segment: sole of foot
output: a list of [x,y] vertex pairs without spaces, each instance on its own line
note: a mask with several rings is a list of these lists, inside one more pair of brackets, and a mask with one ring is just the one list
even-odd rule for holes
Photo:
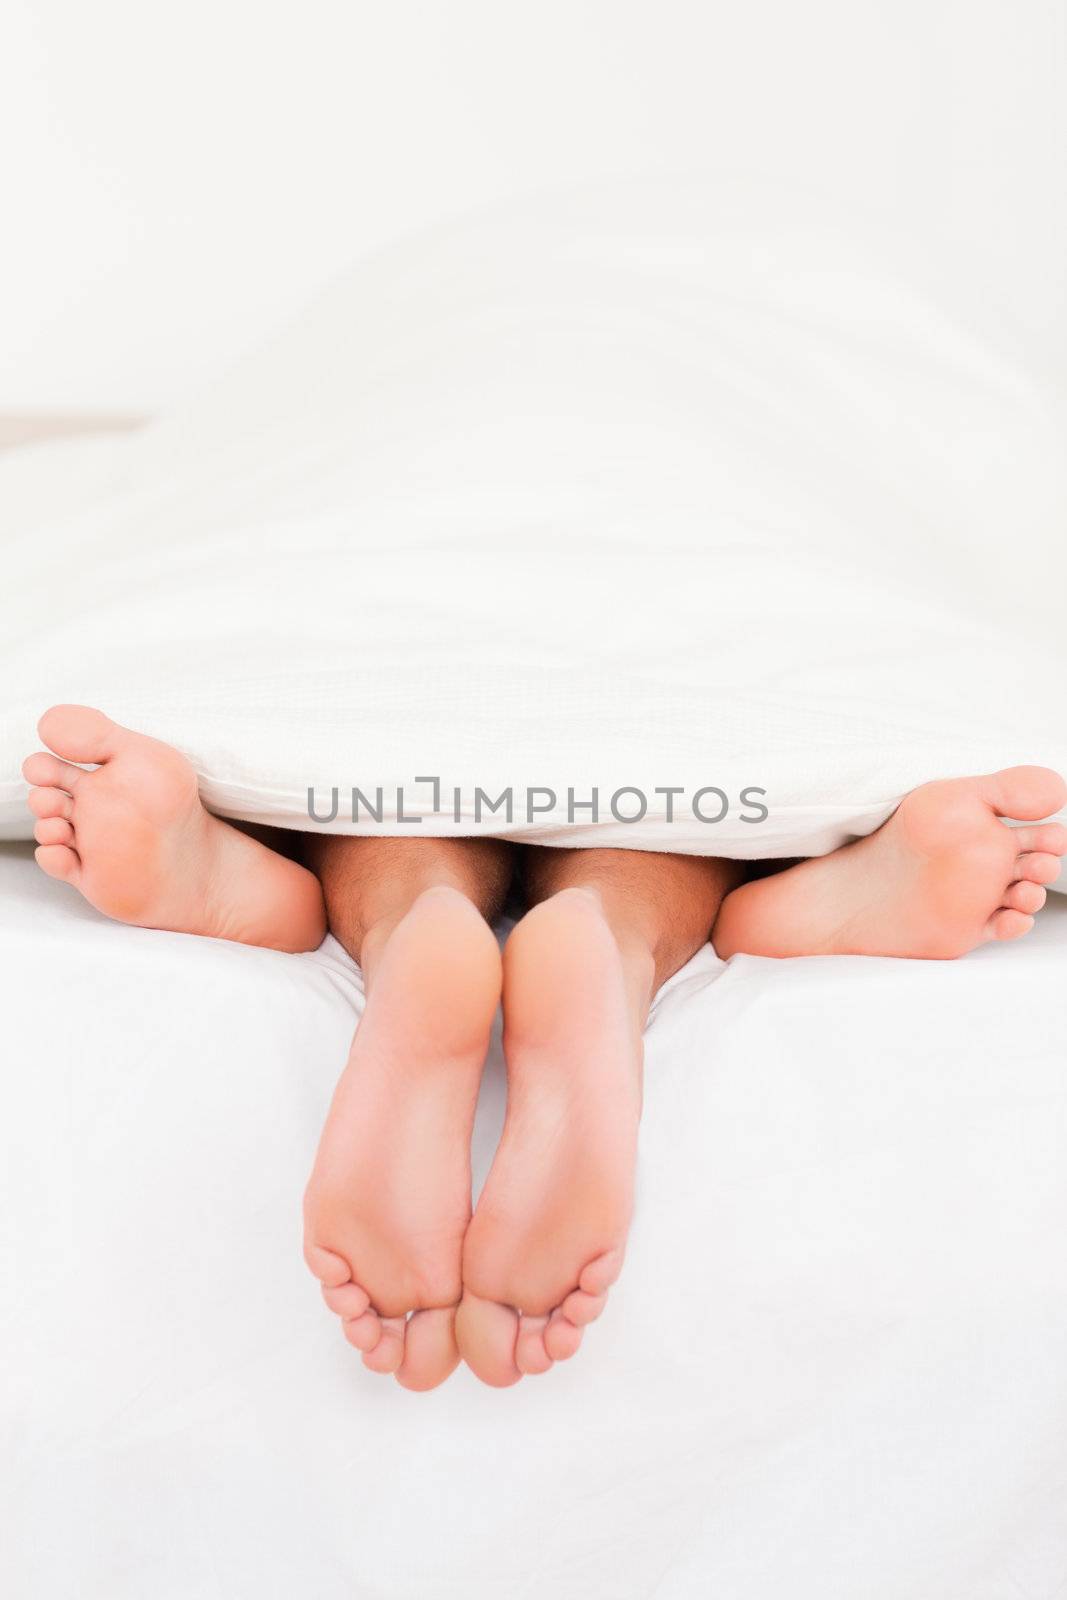
[[36,818],[37,862],[48,875],[69,884],[106,916],[139,926],[221,938],[293,952],[316,949],[326,932],[320,885],[311,873],[204,810],[194,769],[177,749],[115,723],[97,709],[63,704],[44,713],[37,728],[48,749],[29,755],[22,768],[30,789],[28,804]]
[[641,1091],[642,1045],[620,953],[594,892],[569,888],[530,911],[510,936],[504,955],[505,1050],[508,1072],[508,1106],[501,1142],[464,1242],[463,1295],[456,1318],[457,1343],[466,1362],[483,1382],[503,1388],[575,1354],[587,1325],[598,1317],[620,1271],[632,1210]]
[[462,1241],[471,1215],[470,1143],[478,1088],[501,990],[501,962],[495,936],[471,902],[452,888],[434,888],[423,893],[387,937],[377,957],[364,1014],[332,1102],[305,1197],[305,1259],[349,1342],[362,1352],[365,1366],[417,1391],[434,1388],[448,1377],[460,1359],[453,1325],[461,1290]]
[[[741,886],[725,898],[713,931],[713,945],[723,958],[739,953],[777,957],[830,954],[849,954],[953,960],[987,942],[1014,940],[1028,932],[1045,901],[1045,887],[1056,880],[1067,845],[1067,827],[1045,820],[1067,803],[1067,784],[1048,768],[1021,766],[982,776],[928,783],[910,793],[880,830],[827,856],[808,860],[777,874]],[[1004,817],[1029,825],[1007,827]]]

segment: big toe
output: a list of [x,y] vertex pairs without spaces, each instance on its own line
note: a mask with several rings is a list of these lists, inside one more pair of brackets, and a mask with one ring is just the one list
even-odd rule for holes
[[469,1367],[483,1382],[495,1387],[512,1386],[522,1375],[516,1363],[515,1355],[519,1318],[515,1310],[498,1302],[487,1300],[466,1291],[456,1312],[455,1330],[459,1351]]
[[435,1388],[446,1380],[458,1364],[460,1357],[455,1334],[455,1307],[417,1311],[407,1320],[402,1360],[395,1373],[398,1382],[407,1389],[420,1392]]
[[1025,821],[1034,821],[1051,816],[1061,810],[1067,802],[1067,785],[1059,774],[1051,769],[1035,766],[1019,766],[1000,771],[992,776],[991,783],[993,801],[999,814]]
[[38,732],[49,749],[69,761],[99,764],[109,759],[120,745],[126,731],[96,708],[64,703],[53,707],[44,713],[38,724]]

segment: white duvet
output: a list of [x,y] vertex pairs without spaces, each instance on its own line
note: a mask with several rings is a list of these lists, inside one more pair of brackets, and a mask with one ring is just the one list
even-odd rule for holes
[[[869,228],[758,187],[696,180],[595,186],[525,201],[405,240],[360,266],[289,331],[170,417],[123,445],[45,447],[0,464],[0,523],[4,537],[4,704],[0,722],[0,825],[11,837],[30,833],[18,769],[41,709],[55,700],[85,701],[182,747],[197,764],[206,801],[224,815],[346,831],[496,832],[553,843],[601,843],[753,857],[819,853],[878,825],[907,790],[926,779],[1030,761],[1067,769],[1062,625],[1065,495],[1061,399],[1020,366],[1002,329]],[[371,802],[352,817],[353,786]]]
[[[300,1259],[300,1194],[325,1109],[362,1003],[358,972],[331,940],[316,955],[294,956],[112,924],[35,869],[28,846],[0,846],[0,981],[6,1046],[0,1071],[0,1485],[5,1600],[535,1600],[1053,1600],[1067,1583],[1067,1254],[1067,1023],[1059,1003],[1067,951],[1067,905],[1050,906],[1029,938],[947,964],[851,958],[719,962],[707,948],[658,996],[649,1030],[637,1214],[625,1274],[577,1359],[505,1392],[486,1389],[463,1370],[435,1393],[415,1396],[367,1372],[338,1333]],[[481,1175],[502,1117],[501,1063],[494,1049],[475,1138]]]

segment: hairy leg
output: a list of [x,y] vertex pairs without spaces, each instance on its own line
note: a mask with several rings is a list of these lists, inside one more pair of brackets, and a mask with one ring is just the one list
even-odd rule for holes
[[497,839],[374,837],[361,838],[309,833],[303,835],[303,859],[322,885],[330,931],[361,966],[369,990],[376,959],[391,932],[426,890],[451,888],[471,902],[487,922],[498,916],[511,884],[514,855],[510,846]]
[[524,1373],[540,1373],[577,1350],[584,1326],[599,1315],[621,1266],[632,1209],[637,1132],[642,1094],[642,1032],[655,991],[706,943],[723,897],[741,877],[734,863],[633,850],[530,850],[523,864],[531,909],[512,933],[504,954],[505,1051],[508,1069],[508,1109],[502,1140],[463,1246],[463,1297],[456,1322],[460,1352],[479,1377],[494,1385],[510,1385]]
[[500,957],[488,920],[501,908],[511,874],[510,851],[500,841],[368,839],[310,836],[305,855],[320,877],[333,933],[364,968],[367,1005],[328,1114],[305,1199],[305,1257],[329,1307],[341,1317],[345,1334],[373,1371],[394,1374],[408,1388],[428,1390],[444,1380],[458,1361],[453,1322],[461,1291],[461,1246],[471,1213],[470,1143],[477,1092],[501,987]]

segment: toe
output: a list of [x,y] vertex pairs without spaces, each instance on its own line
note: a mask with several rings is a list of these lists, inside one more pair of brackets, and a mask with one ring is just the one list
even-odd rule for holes
[[988,781],[989,797],[999,814],[1021,820],[1038,820],[1051,815],[1060,810],[1067,801],[1067,786],[1057,773],[1047,768],[1031,766],[1021,766],[1003,770],[992,775]]
[[1017,849],[1020,853],[1039,852],[1060,856],[1067,854],[1067,828],[1058,823],[1050,823],[1039,826],[1018,828],[1013,831]]
[[1002,903],[1003,906],[1031,916],[1042,908],[1046,899],[1046,890],[1038,884],[1030,881],[1020,881],[1011,884],[1005,892]]
[[83,769],[65,762],[48,752],[37,752],[26,758],[22,766],[22,773],[27,782],[35,786],[49,786],[73,793],[78,780],[85,775]]
[[37,821],[34,830],[34,837],[39,845],[74,845],[74,830],[71,823],[60,817],[50,817]]
[[328,1308],[347,1321],[361,1317],[370,1305],[369,1294],[354,1282],[349,1282],[336,1287],[323,1284],[322,1289],[323,1298]]
[[40,819],[48,817],[61,817],[69,821],[73,819],[73,801],[70,795],[57,788],[49,787],[37,787],[31,789],[27,797],[27,804],[32,813]]
[[114,755],[126,731],[113,722],[100,711],[89,707],[68,704],[54,706],[44,713],[38,724],[38,732],[49,749],[70,761],[100,764]]
[[548,1316],[520,1316],[515,1351],[515,1363],[521,1373],[531,1375],[544,1373],[552,1367],[553,1361],[545,1347],[544,1334],[549,1320]]
[[456,1338],[461,1355],[476,1376],[491,1386],[506,1387],[518,1381],[521,1374],[514,1360],[519,1318],[513,1308],[472,1294],[468,1291],[464,1295],[456,1314]]
[[575,1290],[563,1301],[560,1309],[565,1317],[575,1326],[584,1327],[600,1316],[607,1302],[607,1294],[592,1295],[580,1290]]
[[993,914],[986,926],[986,938],[995,940],[1009,941],[1017,938],[1030,931],[1034,925],[1034,917],[1013,909],[1001,909]]
[[344,1336],[354,1347],[364,1353],[372,1352],[382,1337],[382,1322],[374,1311],[368,1310],[360,1316],[344,1321],[342,1325]]
[[1060,857],[1044,852],[1029,852],[1018,857],[1015,870],[1017,879],[1044,885],[1048,885],[1056,881],[1060,874],[1062,863]]
[[74,883],[80,870],[80,861],[75,851],[67,846],[57,845],[41,845],[35,851],[36,862],[46,874],[54,878]]
[[347,1261],[336,1253],[312,1243],[306,1243],[304,1249],[304,1259],[310,1271],[324,1286],[335,1287],[348,1283],[352,1278],[351,1269]]
[[403,1360],[405,1339],[405,1319],[401,1317],[380,1319],[380,1337],[371,1350],[364,1352],[363,1358],[364,1364],[369,1370],[385,1375],[397,1372]]
[[397,1381],[407,1389],[420,1392],[432,1389],[443,1383],[456,1367],[460,1358],[455,1336],[455,1308],[418,1310],[408,1320],[404,1338],[402,1361],[396,1371]]
[[589,1295],[601,1295],[617,1280],[623,1265],[623,1249],[616,1249],[606,1252],[589,1263],[582,1272],[579,1279],[579,1287]]
[[576,1353],[582,1341],[583,1330],[571,1323],[561,1310],[557,1309],[550,1318],[544,1334],[544,1342],[546,1350],[553,1360],[567,1360]]

